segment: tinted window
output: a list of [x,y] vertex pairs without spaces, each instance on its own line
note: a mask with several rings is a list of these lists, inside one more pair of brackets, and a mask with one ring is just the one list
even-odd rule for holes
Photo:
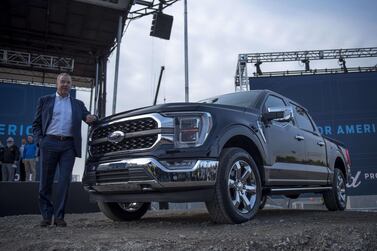
[[292,104],[296,112],[296,120],[299,128],[309,131],[314,131],[313,125],[312,124],[307,114],[303,108],[297,106]]
[[250,91],[246,92],[240,92],[227,94],[207,99],[198,102],[203,103],[220,104],[236,106],[245,107],[256,107],[256,103],[261,92],[259,91]]
[[265,108],[268,109],[266,108],[277,107],[284,107],[286,106],[283,100],[283,99],[280,98],[275,96],[269,95],[265,103]]

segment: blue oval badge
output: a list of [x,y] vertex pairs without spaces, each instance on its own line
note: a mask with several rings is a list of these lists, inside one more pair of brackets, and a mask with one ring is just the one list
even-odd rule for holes
[[125,133],[121,131],[115,131],[111,133],[110,133],[107,138],[109,142],[116,144],[120,143],[125,137]]

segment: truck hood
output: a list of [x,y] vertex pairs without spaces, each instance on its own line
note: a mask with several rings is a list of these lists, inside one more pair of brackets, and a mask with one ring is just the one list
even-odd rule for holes
[[196,111],[207,111],[215,109],[227,109],[239,111],[243,111],[247,108],[225,105],[218,104],[198,103],[186,103],[180,102],[182,103],[171,103],[163,104],[152,106],[144,107],[131,110],[115,114],[104,118],[99,121],[99,123],[102,123],[126,117],[135,116],[144,114],[155,113],[173,112]]

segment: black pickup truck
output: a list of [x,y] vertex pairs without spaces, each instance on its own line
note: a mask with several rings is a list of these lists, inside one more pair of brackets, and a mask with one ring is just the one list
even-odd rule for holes
[[115,221],[135,220],[143,216],[150,206],[150,202],[187,202],[204,201],[211,217],[217,223],[240,223],[251,219],[262,208],[268,195],[281,194],[295,199],[302,193],[322,193],[325,204],[329,210],[345,210],[347,201],[346,184],[350,174],[350,159],[348,151],[341,143],[322,136],[305,108],[293,101],[269,90],[253,90],[253,91],[233,93],[204,100],[197,103],[175,103],[153,106],[120,113],[103,119],[91,130],[89,138],[89,152],[83,179],[83,184],[93,200],[97,201],[100,209],[106,216]]

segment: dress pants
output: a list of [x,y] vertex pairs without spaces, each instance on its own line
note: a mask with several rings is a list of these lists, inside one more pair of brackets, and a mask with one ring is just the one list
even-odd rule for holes
[[[36,168],[35,170],[36,164],[36,163],[35,159],[24,159],[23,162],[25,169],[25,181],[35,181],[36,173]],[[30,176],[31,174],[31,178]]]
[[[71,180],[72,172],[75,159],[74,140],[69,140],[61,141],[56,139],[52,139],[47,136],[42,139],[40,146],[41,162],[40,169],[39,204],[42,217],[46,220],[51,220],[53,215],[57,219],[64,219],[65,211],[65,205],[67,200],[69,188]],[[58,166],[59,172],[55,205],[52,201],[52,188],[54,181],[55,172]]]
[[2,163],[2,181],[12,181],[13,183],[15,174],[16,169],[16,165],[15,164],[7,163]]

